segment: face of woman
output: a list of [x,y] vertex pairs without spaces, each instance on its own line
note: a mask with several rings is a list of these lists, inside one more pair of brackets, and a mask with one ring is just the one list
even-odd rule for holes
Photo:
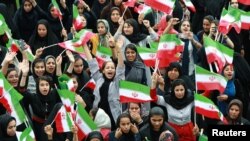
[[120,128],[123,133],[129,133],[131,125],[131,122],[129,118],[125,117],[124,117],[120,119],[120,123],[119,124]]
[[10,121],[7,127],[7,135],[11,136],[15,136],[16,132],[16,122],[17,121],[13,120],[11,121]]
[[114,0],[114,4],[117,6],[120,6],[122,2],[122,0]]
[[24,7],[23,7],[26,13],[27,11],[27,13],[30,12],[32,9],[32,4],[28,1],[26,0],[24,3]]
[[118,23],[119,17],[120,19],[120,14],[118,10],[113,10],[111,14],[111,21],[115,23]]
[[77,8],[80,15],[82,15],[84,11],[84,5],[80,3],[77,5]]
[[93,138],[89,141],[99,141],[101,140],[97,138]]
[[56,65],[55,64],[55,60],[53,58],[49,58],[46,63],[46,71],[49,73],[53,73],[55,70]]
[[76,60],[74,64],[74,68],[73,68],[75,73],[80,74],[82,73],[84,65],[83,67],[83,61],[81,59],[77,59],[79,60]]
[[229,66],[226,66],[223,72],[226,79],[227,78],[229,80],[231,80],[233,77],[234,70],[232,66],[231,65],[227,65]]
[[42,95],[48,95],[50,87],[49,83],[47,81],[43,80],[42,80],[40,81],[39,82],[39,90]]
[[159,115],[153,115],[150,119],[151,124],[152,124],[154,132],[155,131],[159,131],[161,127],[162,126],[164,121],[163,116]]
[[130,103],[129,108],[129,113],[132,114],[130,113],[135,113],[140,114],[140,108],[138,104],[139,103]]
[[190,27],[190,23],[188,21],[184,21],[181,25],[181,29],[180,29],[182,33],[186,33],[189,32],[191,28]]
[[115,66],[113,62],[107,62],[107,63],[104,68],[103,73],[104,74],[106,78],[111,79],[115,76],[115,70],[116,72],[115,67]]
[[43,24],[39,24],[38,26],[38,30],[37,28],[38,32],[37,30],[39,36],[41,37],[45,37],[47,34],[47,29],[45,25]]
[[104,23],[100,22],[99,24],[98,22],[97,28],[99,35],[104,35],[106,33],[106,29]]
[[57,17],[58,19],[58,13],[56,7],[52,6],[50,10],[50,13],[52,17],[56,19]]
[[86,27],[87,23],[87,21],[84,16],[80,16],[83,24],[83,28]]
[[78,84],[77,79],[73,77],[73,79],[72,77],[74,87],[74,91],[77,90],[78,86]]
[[129,25],[131,24],[125,23],[123,27],[123,32],[124,30],[125,35],[132,35],[133,33],[133,26]]
[[127,60],[131,62],[134,61],[135,61],[136,57],[136,52],[133,50],[129,48],[127,48],[126,52],[125,52]]
[[204,19],[203,22],[203,29],[205,33],[209,33],[211,24],[207,19]]
[[183,85],[179,85],[175,87],[174,90],[174,91],[176,98],[181,99],[184,97],[185,93],[185,89]]
[[99,0],[97,1],[101,4],[103,4],[107,1],[105,0]]
[[240,111],[240,107],[237,105],[232,105],[229,110],[229,115],[231,119],[237,119],[239,117]]
[[168,74],[167,74],[170,80],[176,80],[179,76],[179,72],[177,68],[173,68],[173,69],[168,71]]
[[18,74],[16,70],[11,71],[7,76],[7,79],[10,84],[14,87],[17,87],[18,85],[19,77],[18,79]]
[[43,62],[39,62],[35,64],[34,71],[37,76],[43,76],[45,72],[45,66]]

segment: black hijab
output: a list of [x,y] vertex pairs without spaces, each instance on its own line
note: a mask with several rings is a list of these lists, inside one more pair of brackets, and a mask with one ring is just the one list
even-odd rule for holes
[[146,34],[142,34],[140,31],[139,26],[136,20],[131,18],[129,19],[127,19],[124,24],[126,23],[131,26],[133,27],[133,33],[130,35],[125,35],[124,31],[123,34],[131,43],[138,44],[138,42],[139,42],[145,39],[147,36]]
[[[188,91],[185,81],[181,79],[176,79],[172,84],[171,91],[170,95],[165,96],[165,99],[166,103],[167,103],[173,107],[178,110],[183,108],[185,107],[194,101],[194,95],[190,92],[192,91]],[[175,94],[174,90],[176,86],[180,86],[178,85],[183,85],[185,90],[185,92],[184,97],[180,99],[175,96]]]
[[15,136],[17,135],[13,136],[9,136],[7,133],[7,128],[9,123],[14,120],[16,121],[16,119],[8,114],[7,113],[5,114],[0,116],[0,140],[3,141],[18,141],[17,137]]
[[111,15],[114,10],[116,10],[120,13],[120,17],[122,13],[121,12],[119,8],[117,7],[112,7],[110,11],[110,12],[109,16],[107,20],[109,24],[110,28],[110,32],[113,36],[114,35],[119,27],[119,23],[118,22],[116,23],[111,20]]
[[108,0],[104,1],[106,2],[102,4],[98,1],[100,0],[94,0],[92,7],[92,10],[95,14],[98,20],[99,18],[100,20],[100,16],[102,9],[110,2]]

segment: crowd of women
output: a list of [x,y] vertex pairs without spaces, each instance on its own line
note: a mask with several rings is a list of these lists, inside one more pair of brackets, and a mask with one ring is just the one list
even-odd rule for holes
[[[0,13],[4,18],[11,31],[12,38],[24,41],[24,49],[20,48],[15,52],[8,50],[6,43],[11,39],[7,33],[0,35],[0,54],[1,72],[13,88],[20,93],[23,97],[20,103],[26,114],[30,125],[33,129],[36,141],[44,141],[48,140],[59,141],[76,141],[80,140],[91,141],[195,141],[203,134],[207,134],[207,128],[209,124],[225,124],[218,119],[212,119],[195,112],[194,103],[194,93],[197,92],[210,99],[215,103],[231,125],[249,125],[250,115],[249,101],[250,83],[249,51],[250,35],[249,30],[242,30],[238,34],[233,27],[228,33],[217,38],[219,21],[222,8],[230,6],[244,10],[249,11],[250,6],[242,5],[236,0],[225,0],[209,1],[191,0],[196,8],[196,13],[187,8],[182,0],[176,0],[172,14],[168,15],[155,9],[146,14],[139,14],[133,9],[143,4],[144,0],[136,0],[134,7],[124,7],[124,0],[56,0],[63,17],[59,17],[56,7],[48,0],[22,0],[18,8],[15,1],[0,1]],[[71,132],[58,133],[53,119],[62,105],[62,101],[57,91],[59,87],[58,78],[65,74],[73,80],[75,97],[74,110],[81,103],[99,129],[91,132],[82,139],[78,139],[79,128],[73,124]],[[225,64],[220,74],[227,79],[227,84],[223,94],[216,90],[198,91],[196,86],[195,73],[195,64],[209,70],[216,71],[216,66],[209,67],[204,46],[204,40],[206,36],[218,41],[234,51],[233,64]],[[152,44],[159,41],[163,34],[175,34],[185,45],[179,61],[171,62],[166,67],[153,68],[145,65],[138,51],[138,47],[152,48]],[[17,119],[9,114],[1,99],[6,90],[0,92],[0,141],[19,141],[19,136],[24,130],[26,125],[22,124],[17,126]],[[130,81],[150,87],[151,102],[140,103],[136,102],[120,103],[119,84],[120,80]],[[82,30],[73,28],[73,4],[77,7],[83,27],[82,28],[94,33],[87,43],[83,43],[84,57],[78,53],[60,47],[56,44],[73,39],[78,31]],[[110,48],[112,53],[110,60],[105,62],[100,67],[97,50],[100,46]],[[95,82],[95,88],[91,89],[85,86],[92,78]],[[35,57],[33,61],[28,60],[27,52],[29,48]]]

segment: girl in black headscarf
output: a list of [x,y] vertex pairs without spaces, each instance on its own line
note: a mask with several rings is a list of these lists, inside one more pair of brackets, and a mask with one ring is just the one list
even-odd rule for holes
[[110,31],[111,35],[114,35],[116,32],[119,26],[119,25],[118,21],[121,16],[122,13],[121,12],[119,8],[118,7],[115,7],[111,8],[109,16],[107,20],[109,24],[110,28]]
[[[42,47],[43,47],[54,44],[59,42],[58,39],[52,31],[50,26],[47,20],[43,19],[42,19],[38,21],[35,29],[28,43],[30,46],[33,54],[36,54],[36,50]],[[52,55],[55,57],[59,55],[62,51],[63,49],[57,46],[52,47],[47,49],[44,49],[42,55],[39,57],[44,58],[48,55]]]
[[5,114],[0,116],[0,140],[3,141],[18,141],[16,134],[16,119],[8,114]]

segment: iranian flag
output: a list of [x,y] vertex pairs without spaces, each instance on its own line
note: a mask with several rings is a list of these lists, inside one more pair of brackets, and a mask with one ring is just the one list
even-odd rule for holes
[[75,46],[75,44],[73,40],[69,40],[64,42],[58,43],[59,46],[65,49],[67,49],[80,54],[84,53],[84,50],[82,46]]
[[137,47],[137,50],[141,58],[146,66],[151,67],[155,65],[156,55],[156,50],[150,48],[142,47]]
[[238,0],[238,2],[244,5],[250,5],[250,0]]
[[143,85],[139,83],[129,82],[130,81],[121,80],[119,84],[119,88],[120,100],[121,103],[134,102],[147,102],[152,101],[151,97],[150,96],[150,87]]
[[75,37],[72,41],[74,47],[81,47],[81,46],[86,44],[94,34],[90,31],[85,29],[83,29],[81,30],[75,34]]
[[139,14],[143,14],[146,15],[152,12],[152,8],[144,4],[139,4],[139,5],[134,7],[134,11]]
[[66,89],[57,89],[58,93],[65,108],[67,112],[72,112],[73,114],[74,110],[75,94],[72,92]]
[[74,79],[72,79],[66,74],[62,74],[64,75],[61,75],[58,79],[59,84],[61,89],[67,89],[73,92],[75,91],[73,80]]
[[227,82],[226,78],[219,74],[211,72],[203,68],[196,65],[195,68],[195,78],[198,91],[199,90],[219,90],[221,94],[223,93],[226,87],[227,83]]
[[84,88],[87,88],[93,91],[95,89],[96,85],[96,84],[93,78],[92,78],[86,83]]
[[144,0],[144,3],[152,8],[156,9],[157,10],[161,11],[167,14],[171,14],[173,10],[174,6],[176,0]]
[[99,67],[102,67],[103,63],[107,61],[111,61],[111,58],[110,57],[112,56],[112,52],[110,48],[108,47],[99,46],[97,50],[96,56],[97,62],[98,60]]
[[164,34],[166,35],[162,35],[160,39],[159,46],[158,44],[157,58],[162,59],[167,57],[170,58],[174,58],[174,56],[178,53],[183,52],[184,48],[184,43],[178,38],[176,34]]
[[20,134],[19,138],[18,136],[19,141],[35,141],[35,137],[33,129],[31,127],[28,127]]
[[4,18],[2,14],[0,12],[0,35],[6,34],[4,33],[9,30],[8,25],[6,23]]
[[208,98],[199,94],[196,93],[195,96],[195,108],[196,112],[209,118],[218,119],[222,121],[227,124],[227,121],[223,115],[219,110],[217,106]]
[[235,8],[229,7],[227,11],[224,7],[223,9],[220,20],[219,25],[219,29],[218,29],[221,33],[226,34],[229,32],[232,27],[234,27],[237,33],[240,33],[241,27],[241,14],[240,10]]
[[25,121],[26,117],[26,116],[22,107],[19,102],[23,97],[22,95],[15,90],[11,84],[7,81],[2,73],[0,73],[0,104],[1,102],[3,106],[10,115],[16,118],[16,122],[18,126],[19,125],[23,123]]
[[67,112],[64,106],[62,106],[59,111],[58,111],[56,116],[55,119],[56,128],[58,133],[66,132],[70,132],[71,130],[71,128],[74,122],[72,116],[70,112]]
[[62,17],[62,14],[56,0],[52,0],[52,3],[54,7],[54,9],[56,13],[56,14],[61,21]]
[[73,4],[73,27],[76,28],[74,29],[78,31],[78,30],[82,29],[84,25],[83,24],[82,20],[78,12],[77,6]]
[[29,61],[33,62],[35,58],[35,57],[32,52],[30,48],[30,47],[26,49],[26,53]]
[[17,42],[17,40],[10,38],[12,39],[9,39],[8,43],[6,44],[6,48],[7,47],[9,51],[13,52],[17,52],[19,50],[19,46]]
[[231,49],[216,41],[215,41],[208,37],[204,37],[204,42],[205,50],[207,58],[209,64],[213,62],[216,62],[218,64],[219,70],[220,71],[221,71],[226,63],[232,64],[234,51]]
[[125,2],[123,2],[123,5],[126,7],[134,7],[135,6],[136,0],[128,0]]
[[196,11],[195,7],[191,1],[192,0],[182,0],[183,2],[186,6],[187,7],[193,12],[197,12]]
[[241,27],[242,29],[249,30],[250,28],[250,12],[247,12],[243,11],[242,10],[240,19],[241,21]]
[[80,104],[79,103],[77,107],[76,121],[75,123],[79,130],[78,132],[78,136],[79,140],[81,140],[85,137],[91,132],[97,129],[97,126],[87,112],[84,107]]

